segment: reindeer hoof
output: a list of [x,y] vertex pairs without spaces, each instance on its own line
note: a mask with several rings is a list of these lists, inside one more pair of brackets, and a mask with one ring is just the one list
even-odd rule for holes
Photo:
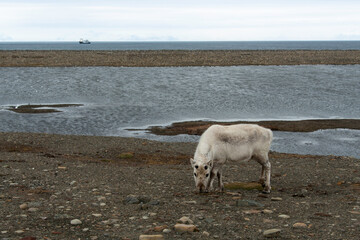
[[270,194],[271,190],[269,187],[264,187],[264,190],[263,188],[262,193],[266,194]]

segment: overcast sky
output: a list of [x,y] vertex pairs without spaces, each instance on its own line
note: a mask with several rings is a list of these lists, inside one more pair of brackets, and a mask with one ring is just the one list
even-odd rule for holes
[[261,41],[270,40],[360,40],[360,0],[245,0],[128,0],[0,0],[0,41],[77,41],[81,38],[85,38],[91,41],[130,41],[134,40],[149,41],[248,41],[257,40]]

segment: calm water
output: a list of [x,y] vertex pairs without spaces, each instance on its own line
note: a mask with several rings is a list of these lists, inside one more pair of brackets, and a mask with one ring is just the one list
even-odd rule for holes
[[178,42],[174,41],[172,42],[93,42],[90,44],[80,44],[77,42],[0,42],[0,50],[226,50],[277,50],[281,49],[290,50],[295,50],[299,49],[304,50],[360,50],[360,41],[243,41],[233,42],[229,41],[225,42]]
[[[360,100],[359,96],[360,84],[360,65],[339,66],[323,65],[313,65],[311,66],[243,66],[221,67],[172,67],[152,68],[100,67],[40,68],[0,68],[0,131],[15,131],[86,135],[125,136],[135,136],[168,141],[197,141],[197,137],[182,136],[172,137],[160,137],[140,132],[128,132],[125,128],[145,128],[150,125],[165,125],[177,121],[201,119],[224,120],[300,119],[323,118],[360,118]],[[360,131],[342,130],[319,131],[312,133],[292,133],[276,132],[273,150],[288,152],[320,154],[350,155],[359,157]],[[81,103],[85,106],[60,109],[64,112],[47,114],[18,114],[6,110],[8,105],[29,104]]]

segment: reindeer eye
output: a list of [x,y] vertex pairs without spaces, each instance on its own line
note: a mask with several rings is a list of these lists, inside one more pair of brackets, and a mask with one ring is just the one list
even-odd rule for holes
[[198,165],[195,165],[195,168],[198,169]]
[[204,168],[206,171],[208,168],[208,166],[206,164]]
[[194,174],[195,178],[197,175],[195,172]]
[[206,177],[209,177],[209,174],[206,174]]

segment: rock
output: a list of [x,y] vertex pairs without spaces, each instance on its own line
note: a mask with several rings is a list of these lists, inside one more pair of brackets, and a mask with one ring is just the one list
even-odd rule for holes
[[251,210],[247,210],[243,211],[245,215],[246,214],[248,215],[251,214],[257,214],[263,211],[252,209]]
[[263,232],[263,236],[269,238],[276,237],[280,236],[281,229],[268,229],[270,230],[266,230]]
[[209,232],[205,231],[204,230],[202,234],[207,237],[211,236],[210,235]]
[[164,240],[164,239],[163,235],[140,235],[139,238],[139,240]]
[[161,226],[157,226],[153,228],[153,231],[158,232],[162,232],[169,227],[167,225],[163,225]]
[[92,214],[92,216],[99,217],[103,216],[101,215],[103,214]]
[[78,225],[82,224],[82,221],[78,219],[75,219],[71,220],[70,224],[71,222],[71,225]]
[[29,208],[28,211],[30,212],[34,212],[38,211],[38,208]]
[[19,209],[26,210],[28,208],[28,204],[26,203],[21,204],[19,207],[21,208]]
[[271,201],[282,201],[282,198],[280,197],[273,197],[272,196]]
[[172,231],[169,229],[165,229],[164,228],[163,233],[170,233]]
[[148,197],[144,196],[138,196],[130,195],[126,197],[123,202],[126,204],[138,204],[142,203],[144,204],[149,202],[152,200]]
[[188,217],[185,216],[181,217],[178,221],[178,223],[189,224],[193,224],[194,222]]
[[159,205],[160,203],[160,201],[158,200],[152,200],[147,204],[151,205],[156,206],[154,205]]
[[174,226],[174,227],[176,231],[183,232],[193,232],[198,231],[197,227],[195,225],[191,224],[181,224],[179,223]]
[[72,181],[71,183],[70,181],[70,185],[73,185],[77,183],[76,181]]
[[138,204],[140,203],[139,199],[135,196],[130,195],[126,197],[123,202],[126,204]]
[[106,197],[102,196],[101,196],[96,199],[99,201],[105,201],[106,199]]
[[294,226],[292,227],[297,228],[307,228],[307,225],[306,224],[301,222],[298,222],[292,225]]
[[18,230],[14,232],[17,234],[21,234],[25,232],[22,230]]
[[261,213],[270,214],[274,212],[271,210],[265,209],[261,211],[263,212]]
[[237,200],[236,202],[236,206],[241,207],[264,207],[264,204],[251,200]]
[[288,215],[282,214],[278,216],[278,217],[286,219],[290,218],[290,216]]

